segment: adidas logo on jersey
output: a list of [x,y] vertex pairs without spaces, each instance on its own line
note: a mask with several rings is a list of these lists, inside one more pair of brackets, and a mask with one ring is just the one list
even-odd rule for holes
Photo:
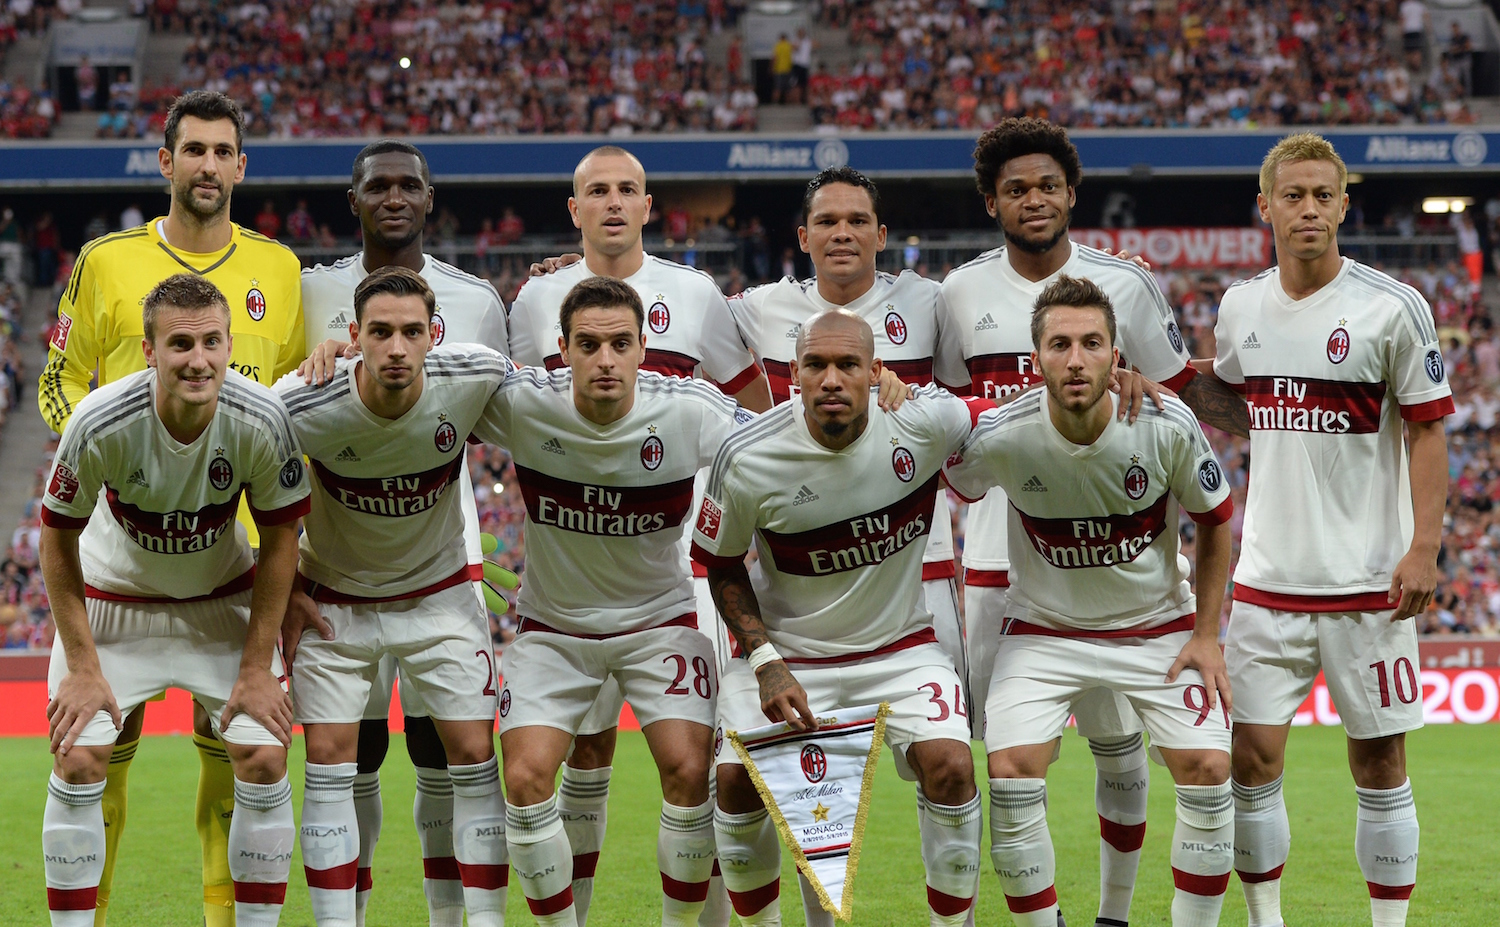
[[327,329],[331,331],[340,330],[347,330],[349,322],[345,312],[341,312],[328,322]]
[[804,484],[794,498],[793,503],[794,506],[815,501],[819,499],[819,495],[813,492]]
[[356,462],[362,459],[355,453],[351,446],[346,446],[335,458],[336,461],[345,462]]
[[793,325],[786,333],[785,338],[794,340],[800,335],[801,325]]
[[1252,331],[1242,344],[1242,350],[1258,349],[1260,346],[1256,334]]
[[127,483],[140,486],[144,488],[149,488],[149,484],[145,476],[143,469],[138,468],[127,478]]
[[993,330],[999,327],[995,322],[991,313],[986,313],[975,325],[974,331]]
[[554,437],[541,445],[542,449],[548,452],[560,455],[565,455],[566,453],[557,439]]
[[1036,475],[1033,475],[1023,484],[1022,491],[1041,492],[1048,492],[1047,488]]

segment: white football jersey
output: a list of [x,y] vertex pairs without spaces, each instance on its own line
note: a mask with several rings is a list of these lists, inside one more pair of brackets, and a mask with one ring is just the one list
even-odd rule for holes
[[1198,521],[1217,525],[1231,518],[1233,507],[1224,473],[1191,410],[1178,399],[1167,397],[1165,410],[1147,402],[1133,426],[1118,422],[1113,414],[1099,439],[1089,445],[1076,445],[1057,432],[1044,390],[1036,390],[1001,408],[982,414],[960,457],[945,468],[948,481],[963,497],[977,498],[992,486],[1002,487],[1009,497],[1008,514],[1012,546],[1008,616],[1048,628],[1089,633],[1150,629],[1194,613],[1197,606],[1188,581],[1189,564],[1179,549],[1178,506]]
[[565,633],[588,636],[617,634],[654,627],[696,612],[696,597],[679,545],[691,510],[695,474],[708,464],[738,423],[752,416],[708,383],[642,371],[638,377],[634,405],[622,419],[601,427],[582,417],[574,405],[571,369],[546,372],[531,366],[514,375],[496,392],[474,433],[481,439],[509,449],[525,504],[526,572],[517,603],[518,614]]
[[1402,420],[1431,421],[1452,413],[1454,407],[1431,309],[1417,290],[1346,257],[1336,278],[1311,296],[1294,302],[1283,290],[1276,267],[1230,288],[1223,298],[1216,330],[1215,374],[1245,395],[1250,407],[1252,465],[1240,557],[1235,573],[1235,598],[1270,608],[1295,611],[1385,610],[1392,572],[1404,553],[1411,534],[1402,530],[1399,509],[1402,483],[1409,478],[1403,463]]
[[973,422],[966,402],[929,385],[891,414],[879,410],[872,393],[867,430],[847,448],[834,452],[815,441],[808,430],[802,401],[782,403],[731,438],[715,458],[694,532],[694,558],[709,567],[741,562],[753,540],[759,557],[751,576],[770,639],[790,659],[846,658],[895,646],[917,634],[933,639],[931,616],[922,605],[921,564],[943,462],[963,445]]
[[284,404],[273,392],[232,370],[226,373],[211,423],[193,443],[182,446],[167,431],[154,408],[158,386],[155,368],[148,368],[91,392],[80,403],[59,445],[43,499],[43,523],[60,528],[83,528],[79,545],[85,581],[92,596],[119,599],[190,599],[249,588],[255,562],[243,527],[236,522],[241,493],[248,490],[250,511],[259,525],[286,524],[307,513],[309,489],[299,448]]
[[[800,392],[791,377],[790,365],[795,359],[795,344],[802,324],[819,312],[842,307],[868,321],[875,336],[875,356],[905,382],[922,387],[933,383],[933,358],[938,340],[938,318],[935,310],[939,284],[907,270],[897,275],[879,273],[871,290],[848,306],[836,306],[818,294],[816,279],[798,281],[789,277],[747,290],[729,301],[731,309],[765,367],[773,401],[780,404]],[[938,494],[924,558],[923,580],[945,579],[955,576],[951,518],[945,493]]]
[[431,349],[424,363],[422,393],[415,406],[397,420],[384,419],[371,412],[358,395],[355,372],[361,360],[339,361],[333,379],[322,387],[308,386],[293,372],[275,386],[285,400],[304,452],[309,456],[313,473],[312,501],[301,542],[301,573],[310,581],[344,595],[365,598],[400,597],[444,583],[481,578],[467,560],[462,507],[454,483],[463,481],[464,445],[491,396],[515,370],[506,358],[482,346],[464,344]]
[[[1034,301],[1060,275],[1091,279],[1107,293],[1116,313],[1119,347],[1123,362],[1139,369],[1145,376],[1177,391],[1194,375],[1172,312],[1152,276],[1133,264],[1072,241],[1070,257],[1055,275],[1032,283],[1013,270],[1004,246],[986,253],[952,271],[942,285],[938,301],[942,337],[935,360],[934,379],[949,388],[996,400],[1043,383],[1040,371],[1032,368],[1031,318]],[[968,570],[994,572],[1010,569],[1005,491],[995,488],[969,509],[963,563]]]

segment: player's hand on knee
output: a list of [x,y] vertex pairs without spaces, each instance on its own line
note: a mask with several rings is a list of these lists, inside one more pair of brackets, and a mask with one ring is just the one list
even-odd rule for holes
[[805,691],[791,673],[785,662],[778,660],[762,667],[756,671],[759,686],[762,710],[768,719],[774,722],[785,722],[795,731],[814,730],[817,726],[817,722],[810,709]]
[[334,640],[333,629],[320,612],[315,601],[303,591],[294,585],[284,615],[281,629],[283,657],[288,673],[291,668],[301,637],[310,630],[317,633],[324,640]]
[[315,347],[312,351],[297,369],[297,373],[302,377],[305,383],[312,385],[323,385],[333,376],[336,360],[341,357],[352,358],[358,355],[358,349],[351,343],[336,339],[330,339]]
[[880,377],[879,389],[877,398],[879,407],[885,412],[894,412],[908,399],[914,397],[916,391],[915,387],[904,382],[888,367],[883,367]]
[[61,682],[56,693],[47,706],[51,752],[65,757],[99,710],[108,710],[117,732],[122,726],[122,717],[111,688],[99,669],[72,670]]
[[1122,368],[1113,368],[1108,387],[1119,395],[1118,417],[1133,424],[1137,419],[1145,398],[1149,397],[1158,410],[1164,407],[1162,396],[1164,391],[1159,385],[1135,371]]
[[293,718],[290,698],[267,668],[251,668],[242,671],[234,686],[219,720],[219,730],[226,730],[235,715],[243,713],[261,724],[287,748],[291,745]]
[[1410,550],[1398,564],[1393,573],[1391,585],[1388,592],[1388,601],[1395,610],[1390,620],[1397,621],[1408,619],[1425,611],[1432,603],[1439,576],[1436,557]]
[[542,262],[530,264],[528,276],[541,276],[553,273],[565,267],[582,260],[582,254],[570,252],[558,256],[545,258]]
[[1175,682],[1184,669],[1196,669],[1203,679],[1207,698],[1207,708],[1214,709],[1221,700],[1226,712],[1232,709],[1232,697],[1226,663],[1221,649],[1216,638],[1195,633],[1180,652],[1166,676],[1167,683]]

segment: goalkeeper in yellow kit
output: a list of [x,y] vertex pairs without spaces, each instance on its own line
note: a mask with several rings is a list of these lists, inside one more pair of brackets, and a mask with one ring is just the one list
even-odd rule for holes
[[[242,150],[244,119],[235,101],[218,92],[194,91],[177,98],[169,112],[159,156],[161,174],[171,183],[168,215],[94,240],[82,248],[59,305],[58,321],[38,388],[41,416],[60,434],[78,402],[94,385],[102,386],[145,368],[141,306],[143,298],[159,281],[185,270],[210,280],[227,296],[231,310],[232,368],[266,386],[298,366],[305,354],[299,259],[285,246],[229,221],[231,193],[245,175],[246,157]],[[195,818],[203,845],[204,907],[206,927],[233,927],[233,888],[227,862],[227,836],[233,808],[233,777],[225,749],[210,733],[206,712],[194,703],[194,739],[202,762]],[[143,712],[139,708],[127,718],[112,755],[103,802],[106,825],[106,868],[99,888],[95,926],[104,926],[119,837],[126,817],[126,778],[140,735]],[[242,507],[240,520],[257,546],[255,527]]]

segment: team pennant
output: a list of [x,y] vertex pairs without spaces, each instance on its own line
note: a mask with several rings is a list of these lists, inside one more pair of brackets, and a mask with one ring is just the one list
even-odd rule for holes
[[811,884],[822,907],[841,921],[852,921],[854,883],[869,806],[869,798],[890,707],[885,703],[855,707],[818,717],[817,730],[793,732],[785,722],[727,734],[774,821],[783,842],[794,856],[798,868]]

